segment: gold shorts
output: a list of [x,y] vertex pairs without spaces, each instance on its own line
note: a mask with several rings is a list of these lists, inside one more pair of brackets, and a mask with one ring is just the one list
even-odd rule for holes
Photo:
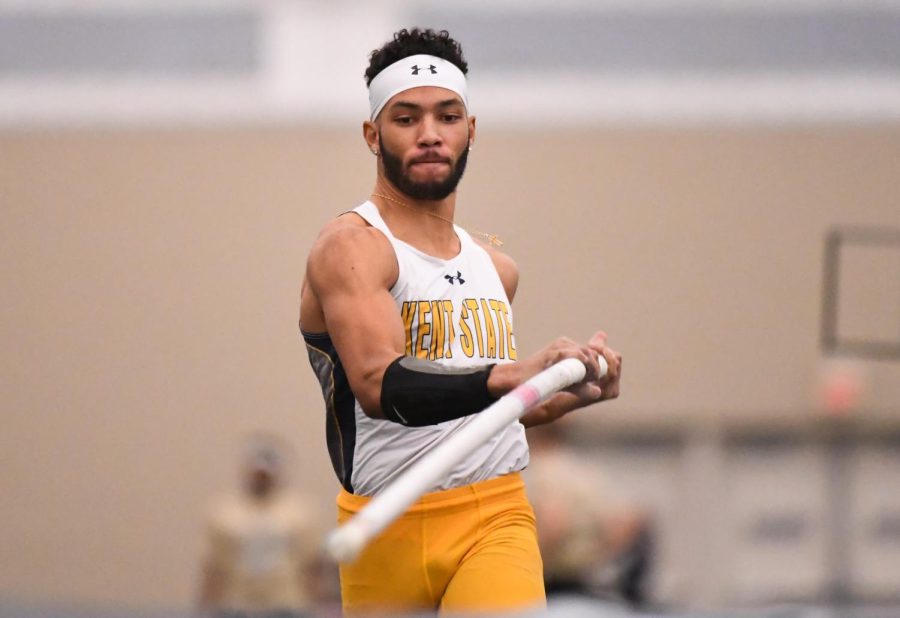
[[[340,569],[343,608],[348,614],[385,614],[439,609],[443,612],[492,612],[546,607],[542,563],[539,551],[534,515],[520,475],[514,473],[462,487],[426,494],[372,542],[354,563],[342,565]],[[345,522],[371,499],[342,491],[337,498],[339,523]]]

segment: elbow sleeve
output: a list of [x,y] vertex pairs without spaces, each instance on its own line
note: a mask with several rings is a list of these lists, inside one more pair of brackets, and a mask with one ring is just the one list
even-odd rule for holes
[[487,381],[494,364],[472,368],[454,368],[407,356],[401,356],[392,362],[385,371],[382,382],[380,402],[385,419],[412,427],[432,425],[480,412],[496,400],[488,391]]

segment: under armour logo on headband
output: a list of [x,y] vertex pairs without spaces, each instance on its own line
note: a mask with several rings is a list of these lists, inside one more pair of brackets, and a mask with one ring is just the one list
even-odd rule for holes
[[437,74],[436,66],[432,64],[427,67],[422,68],[421,68],[416,64],[411,67],[412,75],[418,75],[420,70],[425,70],[425,68],[429,70],[431,74]]
[[392,97],[408,89],[430,86],[447,89],[457,94],[468,111],[467,87],[466,78],[460,68],[445,59],[429,54],[418,54],[403,58],[385,68],[374,77],[369,84],[369,98],[370,120],[374,121],[382,109]]

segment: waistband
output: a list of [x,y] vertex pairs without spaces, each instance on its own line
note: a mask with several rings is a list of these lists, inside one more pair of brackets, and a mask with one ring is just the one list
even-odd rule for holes
[[[512,494],[520,493],[525,496],[525,484],[519,472],[514,472],[505,475],[459,487],[425,494],[408,508],[402,517],[449,510],[461,507],[466,507],[474,503],[484,503],[507,498]],[[336,500],[339,508],[350,513],[357,513],[374,497],[354,495],[341,488]]]

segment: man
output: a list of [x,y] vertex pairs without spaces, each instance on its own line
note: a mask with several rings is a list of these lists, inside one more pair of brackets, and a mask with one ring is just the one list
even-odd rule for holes
[[[300,325],[326,401],[328,450],[343,489],[338,497],[339,521],[346,521],[393,480],[502,395],[557,361],[576,357],[588,367],[585,380],[534,409],[479,448],[371,544],[356,562],[341,566],[342,600],[346,611],[485,611],[540,607],[545,601],[534,520],[519,473],[529,462],[523,426],[548,422],[576,408],[618,396],[620,355],[606,346],[606,334],[598,333],[585,345],[562,338],[522,361],[517,356],[510,305],[519,279],[515,262],[493,247],[476,241],[453,223],[457,188],[475,138],[476,120],[468,111],[465,62],[459,44],[444,31],[400,30],[387,44],[372,53],[366,74],[371,116],[363,124],[363,136],[378,165],[372,199],[327,224],[310,253],[301,299]],[[600,379],[597,355],[606,357],[609,374]]]
[[319,535],[316,514],[301,497],[283,487],[281,458],[276,448],[266,440],[253,440],[243,463],[241,492],[226,496],[217,503],[210,514],[207,530],[207,546],[200,591],[200,608],[204,614],[218,618],[299,618],[312,615],[317,580]]

